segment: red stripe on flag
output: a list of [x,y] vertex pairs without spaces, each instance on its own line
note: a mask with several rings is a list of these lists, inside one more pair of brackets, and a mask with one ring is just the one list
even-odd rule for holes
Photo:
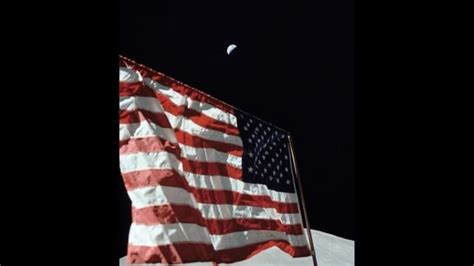
[[129,59],[121,57],[121,59],[127,63],[132,69],[137,71],[141,74],[143,78],[149,78],[163,85],[172,89],[181,94],[194,100],[210,104],[226,112],[233,114],[234,110],[231,106],[196,89],[188,85],[181,82],[175,80],[159,72],[139,64]]
[[136,110],[132,111],[122,110],[120,112],[120,124],[126,124],[139,123],[145,121],[150,121],[159,126],[163,128],[171,128],[171,126],[168,120],[168,119],[164,113],[156,113],[144,110]]
[[279,220],[250,218],[240,219],[205,219],[199,210],[187,205],[180,205],[172,204],[170,205],[163,205],[147,207],[138,209],[132,207],[132,215],[134,223],[139,224],[152,225],[161,224],[184,223],[193,223],[207,228],[210,234],[224,234],[241,231],[252,230],[272,230],[282,232],[293,235],[300,235],[304,233],[300,224],[292,224],[290,225],[281,223]]
[[[204,162],[191,160],[181,157],[181,152],[178,146],[174,145],[162,145],[156,144],[156,146],[149,148],[154,148],[159,151],[164,151],[168,152],[172,154],[182,163],[184,171],[198,174],[207,175],[218,175],[225,176],[233,178],[240,179],[242,175],[242,169],[238,168],[225,163],[213,162]],[[128,141],[127,144],[122,145],[119,149],[127,150],[126,146],[131,145],[136,145],[140,143],[135,141]],[[141,149],[137,145],[131,148],[134,149]]]
[[133,96],[152,97],[156,97],[155,92],[155,91],[147,86],[142,82],[134,82],[130,83],[120,82],[119,85],[119,96]]
[[176,116],[181,116],[185,117],[189,119],[195,123],[206,128],[222,132],[227,134],[239,136],[239,129],[230,124],[217,120],[197,111],[193,109],[188,108],[184,105],[179,106],[174,103],[168,98],[164,95],[152,89],[141,83],[120,83],[120,96],[129,96],[150,97],[158,100],[161,104],[164,110]]
[[229,143],[220,142],[218,141],[210,140],[197,136],[191,134],[180,130],[176,131],[176,137],[179,143],[190,146],[194,147],[207,148],[212,148],[222,152],[225,152],[241,157],[243,156],[243,147]]
[[229,263],[244,260],[249,258],[264,250],[275,246],[294,257],[310,256],[310,250],[306,247],[298,247],[292,246],[288,241],[278,240],[273,240],[240,247],[215,251],[212,245],[200,243],[178,243],[170,245],[163,245],[155,247],[140,246],[128,245],[128,263],[161,263],[165,264],[204,261],[213,261],[219,263]]
[[228,190],[218,190],[198,188],[189,186],[185,178],[175,171],[173,170],[162,170],[150,169],[122,174],[127,190],[130,191],[137,188],[159,186],[165,186],[182,188],[193,194],[197,202],[201,203],[218,204],[226,204],[250,206],[266,208],[273,208],[280,213],[298,213],[298,207],[297,203],[287,203],[274,201],[270,196],[264,195],[250,195]]
[[181,161],[183,165],[183,170],[189,172],[205,175],[218,175],[230,177],[238,179],[242,178],[242,171],[240,168],[234,167],[228,164],[216,162],[208,163],[190,160],[181,157]]
[[180,152],[179,147],[177,143],[170,143],[169,141],[162,139],[158,137],[149,137],[145,138],[130,139],[125,143],[121,143],[119,152],[121,155],[130,154],[141,152],[151,152],[149,153],[155,152],[166,151],[179,156]]
[[187,107],[183,105],[179,106],[174,103],[168,98],[164,95],[157,93],[156,96],[166,111],[176,116],[181,115],[189,119],[195,123],[206,128],[211,129],[222,132],[227,134],[239,136],[239,129],[230,124],[219,121],[195,110]]
[[[178,145],[176,144],[172,144],[168,141],[164,139],[157,137],[152,137],[136,138],[125,140],[120,143],[120,154],[126,154],[142,152],[160,152],[165,145],[175,147]],[[242,147],[237,147],[233,145],[219,145],[219,142],[207,142],[199,143],[198,141],[194,142],[191,140],[194,138],[183,138],[183,134],[178,134],[177,138],[179,143],[189,146],[197,148],[203,148],[214,149],[221,152],[231,154],[242,158],[243,152]]]

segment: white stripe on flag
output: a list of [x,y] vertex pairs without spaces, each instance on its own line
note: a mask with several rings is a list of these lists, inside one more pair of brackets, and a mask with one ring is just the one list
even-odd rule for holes
[[186,96],[181,95],[181,94],[174,90],[148,78],[144,78],[144,83],[148,86],[158,91],[166,96],[175,104],[179,106],[184,105],[191,109],[193,109],[214,119],[237,127],[237,119],[235,115],[226,112],[210,104],[194,100]]
[[[287,203],[297,203],[298,201],[295,193],[288,193],[271,190],[265,185],[259,184],[247,183],[237,179],[218,175],[205,175],[188,172],[183,170],[182,164],[173,154],[163,151],[161,155],[157,154],[153,161],[143,161],[137,158],[136,155],[120,155],[120,166],[123,172],[122,173],[151,169],[172,169],[183,175],[186,179],[189,185],[196,188],[214,190],[222,190],[239,192],[243,194],[268,196],[272,198],[273,201]],[[136,161],[140,161],[140,165],[137,165]]]
[[227,153],[218,151],[214,149],[210,148],[197,148],[189,146],[179,143],[181,150],[181,155],[187,159],[195,161],[213,163],[211,162],[223,163],[228,164],[236,168],[242,168],[242,157],[237,156]]
[[168,128],[164,128],[157,125],[151,122],[143,121],[139,123],[119,124],[119,140],[122,141],[134,138],[156,137],[157,136],[161,138],[169,141],[172,143],[178,143],[176,138],[175,133],[172,129]]
[[155,98],[150,97],[134,96],[121,96],[120,99],[120,110],[134,111],[138,109],[149,111],[156,113],[164,113],[163,107],[162,106],[160,102]]
[[224,176],[214,175],[204,175],[187,172],[185,172],[185,177],[189,185],[196,188],[215,190],[222,190],[233,191],[238,192],[243,194],[254,195],[269,196],[272,200],[276,202],[289,203],[298,203],[297,197],[295,193],[289,193],[281,192],[269,189],[266,185],[261,184],[247,183],[237,179]]
[[172,204],[187,205],[195,208],[199,210],[204,218],[209,219],[267,219],[276,220],[280,221],[284,224],[297,224],[301,223],[300,215],[297,213],[280,213],[274,208],[265,208],[253,206],[225,204],[218,204],[198,203],[193,194],[181,188],[164,186],[157,186],[155,187],[149,187],[139,188],[128,191],[128,193],[132,201],[132,205],[137,209],[160,205]]
[[185,223],[152,225],[150,226],[132,223],[129,236],[129,243],[133,245],[153,247],[163,245],[186,242],[212,244],[215,250],[220,250],[240,247],[247,245],[259,243],[271,240],[285,240],[294,246],[306,246],[307,243],[305,235],[288,235],[282,232],[266,230],[250,230],[218,235],[209,234],[207,229],[198,225]]
[[[204,139],[232,144],[239,146],[243,146],[241,138],[237,136],[227,134],[199,126],[192,121],[181,116],[177,117],[167,112],[164,112],[172,126],[193,135],[198,136]],[[163,128],[149,121],[141,121],[140,123],[120,124],[120,140],[125,140],[134,137],[149,137],[155,135],[162,137],[174,143],[177,143],[174,132],[171,128]],[[169,132],[173,132],[171,137]],[[164,135],[163,131],[166,131]]]
[[[122,173],[133,171],[147,169],[175,169],[182,172],[183,168],[180,161],[176,157],[174,154],[163,151],[158,152],[142,152],[120,155]],[[187,154],[182,154],[183,157],[193,159],[197,158],[202,160],[194,160],[198,162],[213,163],[225,163],[237,168],[241,168],[241,158],[233,155],[219,152],[211,149],[195,148],[183,145],[184,149],[181,151]]]
[[120,67],[119,70],[119,81],[121,82],[132,83],[136,82],[143,81],[143,79],[139,72],[125,67]]
[[144,170],[151,169],[174,169],[180,173],[183,173],[183,168],[182,163],[178,160],[174,154],[164,151],[154,153],[140,153],[128,154],[120,155],[120,165],[122,173],[126,173],[134,171]]
[[236,145],[243,146],[242,139],[238,136],[231,135],[218,131],[206,128],[201,126],[197,124],[191,120],[183,117],[184,116],[175,116],[171,113],[165,112],[168,119],[173,128],[178,128],[184,131],[193,135],[198,136],[205,139],[227,143]]

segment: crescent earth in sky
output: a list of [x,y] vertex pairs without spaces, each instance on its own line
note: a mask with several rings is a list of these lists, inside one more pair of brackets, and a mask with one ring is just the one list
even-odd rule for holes
[[234,44],[232,44],[228,46],[227,49],[227,54],[230,55],[230,54],[237,46]]

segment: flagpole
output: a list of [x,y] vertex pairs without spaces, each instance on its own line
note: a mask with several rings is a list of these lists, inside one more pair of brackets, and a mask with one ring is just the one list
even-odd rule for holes
[[306,208],[303,192],[302,183],[299,174],[298,168],[297,166],[293,143],[292,139],[290,135],[288,135],[288,139],[291,156],[292,160],[292,164],[297,181],[298,185],[298,193],[300,196],[302,204],[303,212],[303,214],[305,221],[307,229],[307,232],[310,244],[311,249],[311,253],[314,265],[315,266],[319,265],[317,263],[315,250],[312,237],[311,228],[310,226]]

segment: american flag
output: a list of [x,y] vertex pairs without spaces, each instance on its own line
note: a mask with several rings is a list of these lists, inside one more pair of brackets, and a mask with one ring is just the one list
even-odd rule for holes
[[119,55],[120,93],[120,164],[123,179],[132,203],[132,223],[130,229],[127,255],[129,263],[179,263],[205,261],[229,263],[246,259],[268,248],[275,246],[294,257],[309,256],[310,252],[303,230],[291,166],[287,132],[210,96],[198,90]]

